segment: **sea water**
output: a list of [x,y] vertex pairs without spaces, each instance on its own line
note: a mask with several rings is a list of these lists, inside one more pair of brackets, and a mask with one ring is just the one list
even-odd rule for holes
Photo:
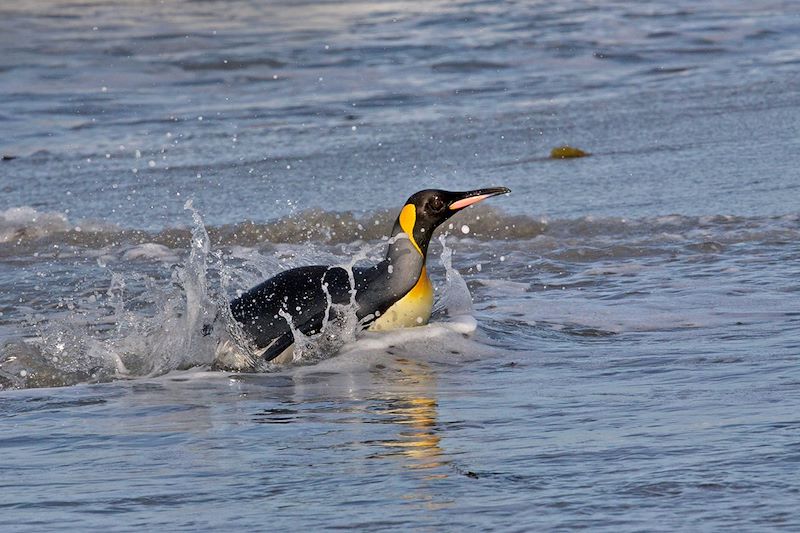
[[[800,496],[800,210],[800,9],[788,2],[400,2],[96,1],[34,0],[0,5],[0,411],[2,415],[0,521],[8,531],[298,529],[544,530],[588,528],[601,531],[800,530],[796,509]],[[202,333],[229,299],[285,268],[314,264],[343,265],[377,260],[405,198],[423,187],[462,190],[499,185],[514,191],[457,214],[433,238],[427,265],[437,292],[431,324],[397,332],[363,332],[336,350],[315,350],[292,366],[249,373],[211,371],[217,338]],[[567,143],[592,154],[573,160],[549,160],[550,149]]]

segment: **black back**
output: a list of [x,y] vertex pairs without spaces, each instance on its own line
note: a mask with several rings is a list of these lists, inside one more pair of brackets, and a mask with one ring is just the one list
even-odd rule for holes
[[[290,314],[294,328],[307,335],[321,331],[328,306],[328,294],[332,304],[350,304],[352,286],[346,269],[340,267],[308,266],[291,269],[280,273],[246,292],[231,302],[232,316],[239,322],[257,348],[269,347],[262,357],[268,361],[276,357],[294,342],[291,328],[280,311]],[[376,311],[385,312],[397,298],[389,294],[375,298],[375,291],[364,290],[380,277],[382,268],[380,264],[373,267],[353,269],[358,310],[357,315],[360,320]]]

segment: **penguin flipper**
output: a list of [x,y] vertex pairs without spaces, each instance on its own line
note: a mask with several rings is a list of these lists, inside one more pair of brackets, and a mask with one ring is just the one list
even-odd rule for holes
[[[304,336],[313,336],[321,333],[323,329],[326,313],[329,320],[334,320],[337,314],[333,308],[325,312],[320,312],[313,316],[307,318],[304,322],[300,323],[294,322],[294,326],[295,330]],[[292,347],[295,341],[294,333],[290,330],[276,338],[272,342],[260,356],[266,361],[270,361],[282,355],[286,349]],[[282,360],[281,362],[287,362]]]

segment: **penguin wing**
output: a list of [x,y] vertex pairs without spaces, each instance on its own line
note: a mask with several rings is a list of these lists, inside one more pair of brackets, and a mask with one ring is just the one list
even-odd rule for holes
[[[294,339],[291,329],[287,320],[291,320],[294,328],[307,335],[320,332],[330,302],[336,304],[346,304],[350,302],[351,281],[347,270],[340,267],[309,266],[287,270],[267,280],[246,292],[231,302],[231,313],[258,348],[267,348],[263,356],[268,361],[274,358],[291,345]],[[357,291],[365,282],[364,269],[355,268],[354,273]],[[371,310],[358,310],[359,318]]]

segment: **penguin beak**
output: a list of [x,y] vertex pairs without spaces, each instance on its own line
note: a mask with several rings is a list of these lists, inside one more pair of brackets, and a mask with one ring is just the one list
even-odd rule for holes
[[456,199],[449,206],[449,210],[453,211],[457,211],[482,201],[490,197],[511,192],[510,189],[503,187],[495,187],[464,192],[454,193]]

